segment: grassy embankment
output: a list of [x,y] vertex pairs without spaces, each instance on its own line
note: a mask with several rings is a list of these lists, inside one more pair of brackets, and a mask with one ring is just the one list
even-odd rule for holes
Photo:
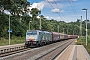
[[[11,38],[10,41],[11,46],[12,44],[16,44],[25,43],[25,37],[15,37],[15,36]],[[0,46],[8,45],[9,43],[8,44],[9,40],[10,39],[1,38],[0,41]]]
[[77,39],[77,44],[80,45],[84,45],[84,46],[90,55],[90,37],[88,35],[88,43],[86,47],[86,37],[84,36],[81,37]]

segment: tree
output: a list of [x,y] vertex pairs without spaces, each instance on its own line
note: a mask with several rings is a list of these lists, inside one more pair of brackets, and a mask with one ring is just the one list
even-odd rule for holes
[[30,13],[32,16],[32,22],[36,30],[36,25],[37,21],[36,23],[37,16],[40,14],[41,11],[36,8],[32,8],[30,12]]
[[29,4],[31,3],[27,2],[27,0],[1,0],[0,3],[0,8],[2,13],[4,10],[8,10],[12,15],[16,15],[20,16],[20,13],[22,15],[28,11],[27,7],[31,5]]

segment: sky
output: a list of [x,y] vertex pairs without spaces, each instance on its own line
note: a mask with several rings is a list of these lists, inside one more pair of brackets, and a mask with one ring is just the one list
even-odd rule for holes
[[82,16],[82,20],[85,20],[86,18],[86,10],[81,10],[84,8],[88,9],[87,10],[87,18],[90,19],[90,0],[27,0],[29,3],[30,1],[31,7],[29,7],[29,9],[34,8],[39,8],[37,9],[41,10],[41,16],[42,14],[45,18],[50,19],[54,19],[58,21],[73,22],[77,21],[77,19],[81,19],[81,15]]

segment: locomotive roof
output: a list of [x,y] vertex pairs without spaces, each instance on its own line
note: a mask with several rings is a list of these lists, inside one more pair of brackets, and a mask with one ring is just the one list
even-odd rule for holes
[[[27,30],[27,32],[34,31],[44,31],[42,30]],[[43,32],[47,32],[49,31],[45,31]]]

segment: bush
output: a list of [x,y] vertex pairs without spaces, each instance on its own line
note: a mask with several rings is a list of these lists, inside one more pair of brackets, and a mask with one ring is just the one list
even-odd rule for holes
[[[10,44],[13,45],[11,44],[16,44],[25,43],[25,37],[22,37],[12,36],[10,40]],[[7,45],[8,45],[9,39],[1,38],[0,41],[0,46]]]
[[88,35],[88,40],[87,38],[88,43],[86,47],[86,36],[83,36],[77,39],[79,41],[75,44],[80,45],[84,45],[84,46],[90,55],[90,37]]

